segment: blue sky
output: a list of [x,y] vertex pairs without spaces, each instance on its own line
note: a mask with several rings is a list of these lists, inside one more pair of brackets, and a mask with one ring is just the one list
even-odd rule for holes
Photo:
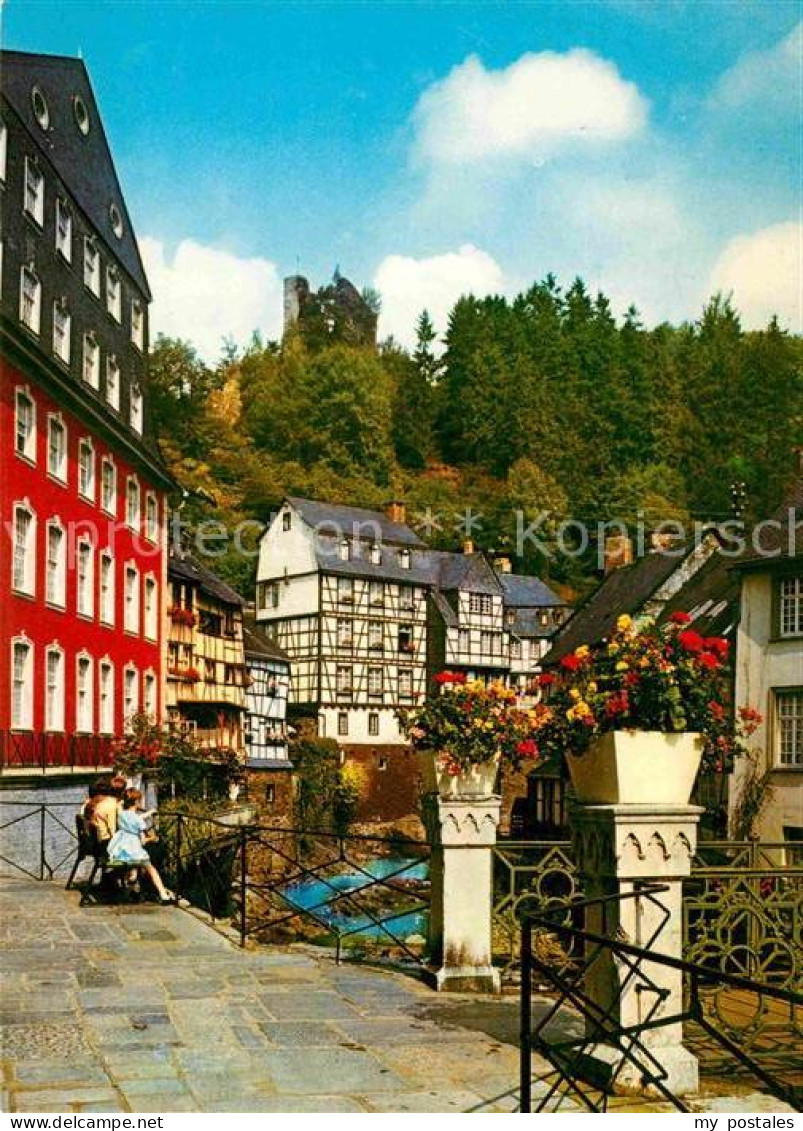
[[576,273],[610,293],[618,310],[635,301],[647,320],[693,318],[714,285],[732,290],[748,324],[759,324],[775,309],[792,328],[800,330],[800,5],[782,0],[598,0],[594,2],[418,3],[156,2],[5,0],[3,44],[18,49],[83,55],[89,68],[155,291],[154,324],[196,341],[211,358],[223,333],[279,332],[281,277],[299,268],[317,285],[338,265],[357,283],[375,282],[384,294],[383,329],[406,340],[420,306],[429,305],[442,329],[449,306],[462,290],[511,292],[552,270],[568,282]]

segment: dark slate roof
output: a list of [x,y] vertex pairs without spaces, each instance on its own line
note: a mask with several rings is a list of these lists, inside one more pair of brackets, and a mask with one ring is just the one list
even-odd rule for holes
[[515,610],[512,622],[508,622],[508,627],[512,634],[521,637],[547,638],[553,636],[560,628],[550,618],[547,624],[541,624],[540,610],[535,608],[520,608]]
[[775,521],[768,525],[763,525],[757,533],[756,541],[736,564],[741,567],[754,568],[761,565],[772,565],[779,562],[803,556],[803,474],[798,474],[783,502],[771,518]]
[[340,537],[319,535],[315,541],[317,564],[326,572],[344,576],[363,577],[396,581],[403,583],[431,586],[437,583],[438,567],[436,552],[425,548],[409,547],[410,559],[410,569],[401,565],[397,546],[383,545],[381,549],[382,559],[380,565],[370,561],[370,545],[366,542],[351,542],[351,556],[347,561],[340,558]]
[[607,636],[614,630],[617,617],[623,614],[636,615],[647,600],[683,562],[685,555],[650,552],[629,565],[614,569],[604,577],[600,584],[577,609],[557,635],[551,648],[544,658],[544,665],[552,664],[582,644],[595,644]]
[[[87,71],[82,59],[63,56],[37,54],[3,50],[0,54],[0,88],[15,112],[52,163],[56,172],[90,222],[146,297],[151,297],[133,229]],[[50,124],[47,134],[42,130],[32,110],[31,93],[34,84],[40,87],[48,104]],[[79,131],[74,117],[73,98],[76,94],[82,98],[89,112],[91,127],[86,137]],[[123,217],[124,230],[121,240],[113,232],[109,209],[113,201]]]
[[432,593],[432,600],[447,627],[456,627],[458,624],[458,618],[455,610],[441,592],[434,590]]
[[197,585],[206,594],[225,604],[241,607],[244,603],[243,598],[220,578],[188,554],[179,555],[171,553],[168,565],[168,580],[178,580]]
[[341,537],[373,540],[410,547],[416,546],[423,547],[423,543],[410,527],[390,520],[384,512],[337,504],[333,504],[296,497],[288,497],[287,501],[300,513],[305,523],[312,528],[323,526],[325,534],[332,532],[335,525]]
[[432,551],[440,561],[438,575],[440,588],[445,591],[464,589],[476,592],[502,595],[502,588],[495,572],[482,553],[463,554],[440,551]]
[[666,603],[659,617],[659,623],[666,620],[675,611],[688,612],[692,617],[692,627],[705,636],[724,636],[734,640],[739,619],[740,585],[738,574],[731,568],[732,560],[715,551],[681,589]]
[[290,658],[276,643],[270,640],[250,616],[243,619],[243,632],[244,652],[246,656],[261,656],[290,665]]
[[498,573],[498,577],[504,592],[505,606],[511,608],[534,608],[567,604],[548,587],[540,578],[533,576]]

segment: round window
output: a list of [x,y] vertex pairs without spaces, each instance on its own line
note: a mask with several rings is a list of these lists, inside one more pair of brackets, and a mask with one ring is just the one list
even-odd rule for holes
[[117,206],[113,203],[111,203],[109,211],[111,224],[114,232],[118,239],[122,237],[124,228],[121,214]]
[[80,95],[76,94],[73,99],[73,107],[76,123],[81,133],[87,135],[90,128],[90,122],[89,113],[85,103]]
[[33,110],[36,118],[39,124],[44,130],[48,129],[50,121],[49,114],[49,109],[44,95],[40,87],[34,86],[31,93],[31,98]]

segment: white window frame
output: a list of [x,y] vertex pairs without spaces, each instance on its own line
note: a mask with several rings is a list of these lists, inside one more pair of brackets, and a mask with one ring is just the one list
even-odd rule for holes
[[[63,609],[66,607],[66,571],[67,543],[66,532],[58,517],[49,519],[46,525],[45,554],[46,575],[45,580],[45,601],[48,605]],[[59,535],[56,557],[51,556],[51,532],[57,531]]]
[[93,239],[84,236],[83,277],[85,287],[96,297],[100,298],[101,269],[99,249]]
[[353,690],[353,669],[351,665],[337,665],[336,670],[336,688],[337,694],[351,694]]
[[[32,265],[23,265],[20,274],[20,292],[19,315],[20,322],[38,337],[41,327],[41,306],[42,288],[41,281]],[[30,289],[26,289],[26,281],[31,284]]]
[[117,411],[119,411],[120,401],[120,390],[121,374],[119,362],[115,354],[108,354],[106,361],[106,372],[105,399],[110,406]]
[[[117,468],[112,457],[107,455],[101,459],[101,492],[100,505],[105,512],[116,517],[118,496],[117,489]],[[107,478],[106,473],[110,468],[111,474],[111,489],[107,493]]]
[[351,618],[339,617],[337,621],[336,629],[337,633],[337,644],[338,648],[352,648],[354,636],[353,627],[353,622]]
[[54,357],[69,367],[71,355],[71,315],[65,303],[59,300],[53,302],[52,325],[52,346]]
[[158,716],[158,687],[156,675],[151,668],[144,673],[142,691],[142,711],[154,722]]
[[[52,733],[63,733],[65,729],[66,692],[65,685],[65,654],[63,649],[55,642],[45,649],[44,678],[45,720],[45,731]],[[58,657],[58,663],[55,683],[51,683],[51,676],[50,663],[51,657]]]
[[76,610],[78,617],[94,619],[94,546],[89,538],[80,538],[77,543],[76,554]]
[[349,733],[349,715],[347,711],[339,711],[337,715],[337,731],[338,737],[347,737]]
[[803,771],[803,687],[784,687],[774,689],[772,693],[773,702],[774,762],[776,768],[792,771]]
[[26,155],[24,165],[24,177],[23,210],[25,214],[32,218],[41,229],[44,225],[45,186],[43,174],[31,157]]
[[126,731],[130,730],[133,718],[139,711],[140,706],[139,685],[139,673],[135,665],[127,664],[123,672],[123,726]]
[[[33,730],[34,710],[34,645],[25,635],[12,638],[10,645],[11,652],[10,675],[10,717],[11,729],[15,731],[29,731]],[[25,654],[21,676],[18,676],[17,649],[23,649]],[[18,685],[20,689],[18,697],[17,690]]]
[[[124,568],[124,632],[134,635],[139,635],[141,614],[140,605],[141,600],[140,591],[140,571],[134,562],[127,562]],[[130,588],[130,581],[133,576],[133,588]]]
[[144,333],[145,317],[143,304],[137,299],[132,299],[131,306],[131,341],[138,350],[143,351],[145,337]]
[[368,694],[372,697],[381,697],[384,693],[384,672],[382,666],[370,666],[368,669]]
[[108,264],[106,271],[106,305],[107,311],[116,322],[120,323],[122,319],[122,283],[120,275],[117,269],[113,264]]
[[145,574],[143,585],[143,626],[145,638],[154,642],[158,639],[159,607],[159,589],[157,581],[153,573]]
[[88,331],[83,336],[82,367],[82,378],[84,382],[97,391],[100,386],[100,347],[96,336],[93,331]]
[[400,699],[408,699],[412,698],[413,688],[412,669],[408,668],[399,668],[398,673],[398,694]]
[[[62,484],[66,484],[68,469],[68,429],[60,413],[48,413],[48,443],[47,460],[48,474]],[[55,464],[52,458],[53,448],[53,434],[58,431],[61,437],[59,450],[60,458],[58,464]]]
[[[96,455],[93,441],[88,437],[84,437],[79,441],[78,450],[78,494],[87,501],[94,502],[96,495]],[[90,452],[90,461],[88,467],[88,482],[85,482],[84,468],[82,457],[84,452]]]
[[377,711],[370,711],[368,717],[368,733],[369,737],[378,737],[380,733],[380,717]]
[[129,422],[132,429],[136,432],[141,435],[143,431],[144,423],[144,407],[142,391],[136,383],[132,381],[129,387]]
[[803,636],[803,576],[794,576],[780,579],[778,583],[778,635],[783,639]]
[[[36,563],[37,517],[29,501],[25,499],[15,503],[12,510],[13,520],[12,561],[11,587],[14,592],[33,597],[36,592]],[[18,543],[18,517],[21,513],[27,515],[29,520],[25,535],[25,544],[21,549]],[[21,574],[18,568],[21,562]]]
[[377,607],[384,605],[384,582],[377,580],[370,580],[368,593],[369,605]]
[[337,582],[337,599],[339,604],[353,604],[354,600],[354,585],[352,577],[338,577]]
[[[76,657],[75,712],[75,727],[77,733],[90,734],[94,732],[94,667],[92,657],[85,651],[80,651]],[[86,672],[88,686],[82,686],[82,671]]]
[[114,734],[114,713],[115,693],[114,664],[108,657],[104,657],[99,664],[98,691],[98,734]]
[[107,549],[101,552],[99,570],[100,577],[99,592],[99,621],[106,626],[113,626],[115,622],[115,589],[116,585],[115,568],[115,560],[110,550]]
[[145,535],[153,544],[157,544],[159,539],[159,514],[158,501],[153,491],[147,491],[145,502]]
[[[126,483],[125,516],[126,523],[130,529],[139,532],[141,528],[141,491],[138,478],[134,475],[128,475]],[[136,516],[134,516],[134,508],[132,505],[134,498],[136,501]]]
[[[28,386],[16,386],[15,394],[14,449],[17,456],[32,464],[36,464],[37,436],[37,404]],[[26,430],[22,446],[19,445],[20,431],[20,425],[22,420],[21,405],[22,401],[26,402],[26,409],[30,410],[29,422],[25,426]]]
[[64,198],[57,197],[55,215],[55,246],[57,251],[68,263],[72,263],[72,213]]

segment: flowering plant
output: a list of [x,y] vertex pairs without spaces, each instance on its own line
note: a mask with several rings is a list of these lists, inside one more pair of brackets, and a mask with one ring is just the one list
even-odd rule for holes
[[213,775],[222,790],[228,789],[228,785],[243,780],[243,770],[235,750],[212,750],[202,745],[192,732],[153,722],[149,716],[140,713],[131,719],[127,733],[116,741],[114,747],[114,765],[117,772],[128,778],[144,773],[158,785],[177,789],[181,794],[194,793],[195,784]]
[[478,680],[469,681],[463,673],[442,672],[434,678],[442,693],[429,697],[421,707],[400,711],[399,718],[405,733],[417,749],[433,751],[437,756],[440,770],[456,776],[471,766],[495,760],[517,766],[524,760],[535,766],[540,758],[539,746],[535,737],[543,707],[525,711],[518,706],[515,693],[499,682],[484,684]]
[[192,627],[195,623],[195,613],[190,609],[186,609],[175,605],[168,610],[168,615],[173,623],[179,624]]
[[639,630],[628,615],[619,616],[613,636],[594,647],[583,645],[561,659],[558,673],[543,673],[538,680],[547,697],[549,715],[543,716],[537,742],[545,755],[582,754],[595,736],[611,730],[633,730],[673,732],[700,732],[704,741],[702,768],[719,772],[731,770],[734,756],[745,751],[744,741],[761,722],[760,714],[750,707],[740,708],[734,722],[727,707],[729,681],[727,675],[728,641],[720,637],[704,637],[689,627],[690,617],[685,612],[675,612],[661,627],[647,621]]

